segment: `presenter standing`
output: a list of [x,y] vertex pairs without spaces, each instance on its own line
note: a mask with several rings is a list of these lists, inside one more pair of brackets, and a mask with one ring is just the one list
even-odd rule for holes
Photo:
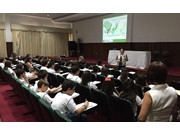
[[118,69],[118,70],[122,70],[120,69],[126,67],[126,61],[128,61],[128,59],[127,55],[124,54],[124,50],[122,49],[120,49],[120,53],[118,54],[116,58]]

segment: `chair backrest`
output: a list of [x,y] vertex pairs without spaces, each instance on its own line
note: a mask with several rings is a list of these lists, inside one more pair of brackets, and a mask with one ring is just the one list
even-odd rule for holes
[[98,104],[98,105],[95,110],[100,114],[108,117],[106,118],[109,119],[111,114],[110,106],[109,102],[109,98],[106,93],[105,93],[100,90],[91,89],[92,97],[92,102],[94,102]]
[[102,75],[97,75],[97,81],[98,81],[102,82],[98,85],[98,89],[101,89],[101,87],[106,77]]
[[30,72],[29,67],[24,63],[23,62],[24,69],[26,72]]
[[72,122],[70,119],[65,116],[58,110],[54,110],[53,113],[54,111],[54,116],[55,122]]
[[53,110],[50,105],[43,100],[44,99],[39,99],[39,102],[40,108],[42,112],[45,122],[54,122],[55,120],[54,119]]
[[30,89],[24,85],[22,84],[21,86],[24,93],[25,97],[28,107],[29,111],[35,111],[34,106],[33,108],[33,104],[30,97]]
[[63,73],[70,72],[70,71],[71,70],[66,67],[62,66],[62,69]]
[[79,102],[81,103],[85,101],[86,98],[89,102],[90,101],[92,100],[91,91],[91,89],[87,86],[82,85],[77,83],[76,86],[76,92],[77,90],[80,95],[79,98]]
[[174,80],[169,82],[171,83],[169,85],[173,87],[174,89],[179,90],[180,90],[180,81],[176,81]]
[[121,91],[123,87],[123,82],[121,80],[114,78],[111,79],[114,81],[115,85],[116,86],[118,91]]
[[40,108],[39,101],[40,97],[33,91],[31,89],[30,94],[31,101],[33,104],[33,106],[35,110],[37,118],[38,118],[38,121],[44,121],[44,118],[42,112]]
[[111,96],[109,97],[111,108],[112,121],[119,122],[135,122],[135,115],[133,107],[130,101],[114,96]]
[[56,75],[52,73],[48,73],[48,81],[50,84],[51,85],[54,87],[58,87],[60,84],[58,82],[57,76]]
[[65,80],[65,78],[63,76],[57,75],[58,84],[62,84]]
[[143,91],[143,90],[140,85],[136,84],[137,90],[138,93],[137,93],[140,98],[143,99],[144,96]]
[[120,74],[121,73],[117,70],[110,70],[110,74],[111,74],[115,77],[113,78],[117,78]]

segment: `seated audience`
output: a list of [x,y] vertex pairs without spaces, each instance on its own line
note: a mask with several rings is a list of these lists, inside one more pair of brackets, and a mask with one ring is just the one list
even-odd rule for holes
[[54,69],[55,65],[55,62],[52,60],[51,60],[48,65],[48,71],[49,73],[53,73],[54,75],[55,71]]
[[0,60],[0,66],[3,70],[4,66],[5,61],[6,61],[4,57],[1,57]]
[[130,101],[131,102],[134,109],[135,115],[137,118],[137,111],[138,107],[141,107],[142,101],[140,97],[136,94],[137,90],[135,89],[137,89],[136,85],[133,81],[132,79],[126,79],[124,82],[122,92],[120,92],[120,97],[123,98],[124,98]]
[[80,69],[79,71],[79,66],[76,65],[71,68],[71,73],[68,74],[66,78],[67,79],[74,81],[78,83],[81,83],[82,79],[79,77]]
[[25,62],[29,69],[29,71],[32,71],[34,68],[32,64],[32,59],[33,58],[29,57],[25,59],[27,60]]
[[114,76],[109,74],[109,68],[104,67],[103,69],[102,67],[101,74],[102,75],[108,78],[113,78]]
[[[37,71],[35,70],[30,71],[32,72],[25,72],[25,76],[26,75],[28,79],[32,79],[37,78]],[[18,64],[17,65],[15,70],[19,69],[23,69],[24,71],[24,65],[20,63]]]
[[81,70],[83,71],[90,71],[90,68],[91,64],[90,63],[86,63],[85,66],[86,67]]
[[25,71],[22,69],[18,69],[14,72],[16,72],[16,75],[19,80],[27,87],[31,87],[30,86],[27,76],[25,75]]
[[38,95],[49,104],[51,104],[53,100],[53,98],[51,98],[48,94],[48,89],[49,83],[46,81],[41,79],[41,81],[40,79],[38,83],[37,86],[38,84],[38,89],[36,94]]
[[[40,70],[38,73],[38,79],[35,83],[35,84],[32,89],[35,93],[38,91],[38,85],[37,85],[40,79],[41,81],[41,79],[47,81],[48,75],[48,74],[46,70]],[[52,88],[53,89],[48,88],[48,92],[50,93],[54,93],[60,91],[62,86],[60,84],[58,87]]]
[[103,65],[102,66],[102,61],[100,60],[98,60],[97,63],[96,67],[97,65],[99,69],[102,70],[102,68],[106,67]]
[[144,75],[142,74],[138,74],[135,80],[135,83],[141,87],[143,93],[144,95],[144,89],[145,87],[149,87],[146,81],[146,79]]
[[82,80],[81,84],[89,87],[95,89],[97,89],[97,86],[92,82],[91,75],[90,71],[84,71],[82,76]]
[[106,93],[108,96],[112,96],[113,95],[118,97],[119,96],[119,92],[116,90],[114,81],[110,78],[105,78],[105,79],[102,85],[102,91]]
[[72,96],[70,96],[74,93],[75,87],[75,83],[69,80],[65,80],[62,85],[62,92],[57,93],[53,100],[53,101],[51,105],[52,109],[57,110],[58,110],[64,115],[74,122],[86,122],[87,120],[87,116],[84,114],[82,114],[84,110],[88,107],[89,103],[88,101],[85,101],[83,105],[81,107],[77,107],[75,102],[74,101]]
[[16,77],[17,77],[15,72],[13,71],[12,66],[12,62],[9,60],[7,60],[5,61],[4,70],[6,70]]
[[46,70],[48,73],[48,67],[47,69],[48,64],[48,60],[47,59],[43,59],[41,62],[42,68],[41,66],[40,70]]
[[55,74],[58,75],[62,76],[61,73],[61,65],[57,64],[56,64],[54,68],[55,70]]
[[151,122],[168,122],[170,117],[174,112],[176,108],[177,102],[177,94],[174,88],[169,86],[166,82],[167,76],[167,68],[162,62],[158,61],[153,61],[149,66],[147,70],[147,77],[150,82],[154,84],[154,87],[153,87],[148,91],[144,94],[143,102],[141,108],[140,113],[138,117],[138,121],[139,121],[146,122],[144,121]]

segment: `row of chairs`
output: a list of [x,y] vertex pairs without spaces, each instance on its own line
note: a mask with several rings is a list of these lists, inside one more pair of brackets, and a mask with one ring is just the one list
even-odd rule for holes
[[[105,93],[99,90],[91,89],[88,87],[75,82],[76,84],[76,89],[75,91],[81,95],[79,96],[74,99],[77,104],[80,103],[84,102],[87,98],[88,101],[91,101],[97,103],[98,105],[95,109],[100,115],[105,117],[106,121],[135,121],[134,112],[132,105],[129,101],[124,99],[112,96],[108,97]],[[50,73],[48,73],[49,82],[55,83],[54,86],[55,86],[58,84],[63,83],[63,81],[67,79],[61,76]],[[101,79],[97,79],[97,80],[102,81]],[[98,76],[100,76],[99,74]],[[103,77],[102,75],[101,77]],[[112,116],[112,120],[111,118]],[[125,106],[127,107],[124,107]]]
[[86,100],[94,102],[98,104],[94,109],[97,113],[98,111],[99,116],[103,118],[104,121],[109,121],[128,122],[135,122],[135,117],[133,107],[130,101],[114,96],[109,96],[105,93],[100,90],[96,89],[89,88],[88,86],[85,86],[78,83],[76,83],[76,87],[75,91],[81,95],[79,96],[74,99],[76,103],[81,103],[85,101]]
[[15,77],[8,72],[9,71],[3,70],[1,68],[1,71],[6,80],[17,94],[20,98],[21,100],[22,101],[14,104],[19,105],[25,105],[25,106],[28,110],[28,112],[25,112],[23,115],[33,114],[37,121],[42,122],[71,122],[71,120],[66,117],[62,114],[61,114],[59,110],[53,110],[49,104],[47,103],[42,99],[35,93],[23,84]]

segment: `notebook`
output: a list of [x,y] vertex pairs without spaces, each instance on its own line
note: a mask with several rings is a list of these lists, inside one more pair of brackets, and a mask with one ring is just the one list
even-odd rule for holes
[[101,81],[93,81],[93,85],[94,83],[96,85],[101,83]]
[[81,94],[75,92],[72,94],[72,96],[73,98],[77,97]]
[[67,72],[65,73],[60,74],[63,76],[69,74],[69,72]]
[[128,72],[131,74],[135,74],[136,73],[132,71]]
[[[89,100],[89,107],[88,105],[87,109],[83,110],[86,111],[97,106],[97,103],[91,102]],[[76,105],[78,108],[84,105],[84,102]]]
[[176,90],[177,95],[180,96],[180,90]]

